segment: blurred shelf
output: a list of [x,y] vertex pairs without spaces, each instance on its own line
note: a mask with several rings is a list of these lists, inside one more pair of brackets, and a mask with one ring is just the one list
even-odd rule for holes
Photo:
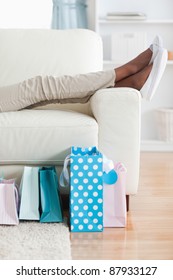
[[[120,63],[114,62],[116,61],[108,60],[104,60],[103,64],[106,66],[111,65],[117,65],[115,66],[120,65],[124,64],[124,62]],[[173,65],[173,60],[168,60],[167,63],[167,65]]]
[[123,24],[129,23],[134,24],[138,23],[139,24],[173,24],[173,19],[159,20],[113,20],[99,19],[99,24],[114,24],[118,23]]

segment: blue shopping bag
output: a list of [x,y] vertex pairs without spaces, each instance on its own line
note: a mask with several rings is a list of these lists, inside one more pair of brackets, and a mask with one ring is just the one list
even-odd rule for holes
[[102,154],[98,151],[96,147],[83,148],[79,147],[71,147],[70,166],[70,223],[72,232],[96,232],[103,231],[103,161]]
[[60,195],[58,183],[58,178],[55,167],[43,167],[39,169],[39,175],[40,191],[40,195],[41,213],[40,222],[62,222],[63,220],[62,208],[61,203]]
[[[117,180],[117,174],[114,169],[114,164],[112,160],[110,160],[104,155],[99,152],[95,146],[93,147],[84,148],[80,147],[71,147],[71,154],[68,155],[64,161],[64,166],[60,176],[60,185],[63,187],[70,187],[70,217],[71,231],[75,232],[103,231],[103,184],[114,184]],[[69,174],[68,165],[70,162],[70,177]]]

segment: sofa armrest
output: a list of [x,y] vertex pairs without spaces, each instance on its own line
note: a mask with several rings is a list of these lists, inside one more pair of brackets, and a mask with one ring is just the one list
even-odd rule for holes
[[130,88],[109,88],[107,89],[103,89],[98,91],[91,97],[90,102],[91,108],[93,115],[98,123],[99,131],[99,141],[98,139],[99,150],[103,153],[109,158],[116,162],[119,161],[125,164],[127,171],[127,185],[126,194],[136,194],[138,189],[139,171],[140,147],[140,141],[141,105],[140,107],[141,101],[140,94],[137,90]]

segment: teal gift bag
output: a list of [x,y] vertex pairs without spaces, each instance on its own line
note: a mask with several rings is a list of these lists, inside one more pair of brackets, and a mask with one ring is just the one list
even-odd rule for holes
[[40,198],[41,212],[40,222],[61,222],[63,221],[63,217],[59,189],[58,182],[58,178],[55,167],[41,167],[39,171],[40,194]]

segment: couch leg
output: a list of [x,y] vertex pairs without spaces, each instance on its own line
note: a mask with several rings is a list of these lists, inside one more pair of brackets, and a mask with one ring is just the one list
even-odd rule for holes
[[69,195],[67,194],[62,194],[61,197],[62,202],[62,206],[64,210],[69,210]]
[[128,200],[130,200],[130,196],[128,195],[126,195],[126,203],[127,213],[129,210],[129,205],[130,201]]

